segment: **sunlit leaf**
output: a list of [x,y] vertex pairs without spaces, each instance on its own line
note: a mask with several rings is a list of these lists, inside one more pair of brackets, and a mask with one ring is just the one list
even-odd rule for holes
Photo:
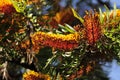
[[115,18],[117,14],[116,11],[116,4],[114,4],[114,7],[113,18]]
[[103,23],[104,21],[104,16],[101,9],[99,7],[100,17],[100,23]]
[[69,25],[67,24],[64,25],[67,26],[71,31],[75,32],[75,29]]
[[67,32],[72,33],[76,32],[75,29],[70,26],[71,25],[65,24],[65,26],[64,26],[60,24],[58,26],[61,28],[63,32]]
[[110,15],[110,11],[106,5],[105,4],[106,14],[107,19],[109,22]]
[[53,56],[49,59],[48,59],[46,64],[43,69],[45,69],[51,62],[56,56],[55,54],[54,56]]
[[74,15],[74,17],[75,17],[80,20],[81,23],[85,22],[84,21],[80,15],[72,8],[71,8]]
[[15,0],[11,0],[13,4],[13,5],[17,12],[23,13],[26,7],[26,0],[16,1]]

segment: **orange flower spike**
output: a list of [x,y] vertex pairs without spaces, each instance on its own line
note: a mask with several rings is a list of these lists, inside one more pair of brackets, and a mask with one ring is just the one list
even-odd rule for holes
[[91,10],[89,13],[87,13],[84,17],[84,19],[85,23],[84,21],[85,30],[85,34],[87,41],[89,45],[94,45],[98,39],[99,39],[101,34],[101,30],[99,20],[99,16],[97,12],[96,11],[93,15]]
[[70,34],[66,35],[59,34],[49,33],[41,32],[37,32],[31,36],[33,44],[33,45],[37,45],[37,44],[45,46],[49,46],[55,48],[65,50],[70,50],[78,46],[77,44],[78,44],[80,37],[79,33]]
[[0,11],[4,13],[6,15],[11,15],[14,11],[15,13],[15,9],[12,4],[11,0],[1,0],[0,3]]

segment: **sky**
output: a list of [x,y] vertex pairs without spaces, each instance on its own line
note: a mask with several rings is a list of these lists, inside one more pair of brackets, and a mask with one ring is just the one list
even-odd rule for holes
[[[120,0],[102,0],[105,1],[110,1],[110,3],[113,7],[114,3],[120,8]],[[61,0],[60,4],[63,8],[66,4],[67,0]],[[77,7],[73,4],[77,4],[76,3],[80,1],[78,0],[73,0],[72,6],[73,5],[75,7]],[[97,0],[92,0],[92,3],[95,3],[93,4],[97,3]]]
[[110,0],[112,6],[113,4],[114,6],[114,2],[117,6],[118,7],[120,8],[120,0]]
[[106,75],[107,73],[107,77],[110,79],[108,80],[120,80],[120,66],[117,62],[117,60],[113,60],[111,63],[107,62],[106,64],[102,66],[102,68],[105,73]]

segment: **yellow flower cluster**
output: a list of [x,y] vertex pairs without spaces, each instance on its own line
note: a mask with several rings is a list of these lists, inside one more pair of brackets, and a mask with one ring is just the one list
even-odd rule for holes
[[52,37],[50,38],[53,38],[53,41],[55,39],[59,39],[57,40],[62,39],[62,41],[76,41],[76,43],[79,39],[79,34],[77,33],[65,35],[61,34],[58,34],[48,33],[46,34],[45,32],[46,36]]
[[117,16],[120,16],[120,10],[117,10]]
[[118,9],[117,8],[116,13],[113,9],[111,12],[111,15],[112,17],[115,12],[117,18],[118,17],[120,16],[120,10]]
[[23,80],[51,80],[49,75],[44,74],[33,71],[29,71],[23,74]]
[[66,50],[70,50],[78,46],[78,43],[80,39],[80,37],[79,33],[75,32],[77,33],[65,35],[61,34],[48,33],[42,32],[37,32],[35,33],[31,36],[33,45],[36,46],[43,45],[44,46],[48,46],[59,49]]

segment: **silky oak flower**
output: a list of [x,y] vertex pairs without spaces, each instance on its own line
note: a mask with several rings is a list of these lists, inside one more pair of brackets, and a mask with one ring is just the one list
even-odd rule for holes
[[35,33],[31,36],[33,45],[36,46],[40,46],[40,45],[44,46],[48,46],[56,49],[65,50],[71,50],[78,46],[79,40],[80,40],[80,36],[79,33],[75,32],[77,33],[65,35],[61,34],[48,33],[42,32],[37,32]]
[[94,45],[97,41],[97,39],[98,41],[101,35],[101,29],[99,20],[99,16],[97,12],[96,11],[93,15],[91,10],[90,12],[89,12],[84,16],[84,20],[85,32],[85,36],[87,40],[87,43],[90,45]]

